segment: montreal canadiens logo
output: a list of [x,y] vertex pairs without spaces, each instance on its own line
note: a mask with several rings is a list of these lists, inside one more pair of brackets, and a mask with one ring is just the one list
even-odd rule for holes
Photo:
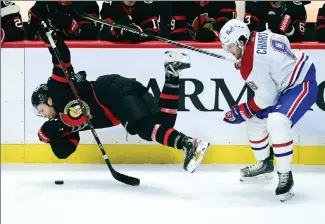
[[[87,120],[85,115],[83,115],[82,110],[77,100],[72,100],[74,101],[71,101],[66,105],[64,109],[64,113],[60,113],[59,115],[62,121],[68,126],[73,127],[77,127],[81,126],[85,124]],[[86,109],[88,116],[90,113],[90,109],[87,103],[83,101],[81,101],[84,106]]]

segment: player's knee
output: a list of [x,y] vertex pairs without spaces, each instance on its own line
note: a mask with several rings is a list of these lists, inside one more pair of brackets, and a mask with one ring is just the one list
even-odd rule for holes
[[253,140],[258,140],[258,138],[264,138],[267,134],[267,128],[266,121],[265,119],[261,119],[254,117],[253,118],[248,120],[245,122],[246,126],[247,133],[249,137],[251,136],[255,139]]
[[270,113],[268,118],[267,121],[267,129],[271,136],[273,140],[275,140],[279,138],[283,138],[283,140],[288,139],[286,138],[291,138],[291,127],[292,123],[290,119],[285,115],[281,113],[276,112],[274,113]]

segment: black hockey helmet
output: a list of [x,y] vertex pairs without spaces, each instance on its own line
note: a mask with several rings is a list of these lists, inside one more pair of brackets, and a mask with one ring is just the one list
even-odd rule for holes
[[37,106],[41,104],[48,104],[47,102],[49,97],[48,93],[48,89],[47,84],[40,84],[34,91],[31,97],[31,101],[33,106],[37,111]]

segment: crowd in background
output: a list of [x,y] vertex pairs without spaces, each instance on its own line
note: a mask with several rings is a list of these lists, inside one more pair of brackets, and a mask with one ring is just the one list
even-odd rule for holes
[[[213,42],[219,40],[219,32],[223,25],[229,20],[237,17],[235,1],[104,1],[100,10],[97,1],[54,1],[50,2],[36,1],[28,12],[28,24],[24,25],[22,21],[19,6],[11,1],[1,1],[1,42],[24,40],[39,40],[40,36],[38,32],[40,24],[43,20],[51,27],[58,30],[65,40],[91,40],[122,41],[136,43],[150,40],[150,38],[144,38],[136,34],[108,26],[95,23],[80,16],[81,12],[93,17],[100,18],[106,21],[124,25],[142,31],[177,41],[188,40],[203,42]],[[273,32],[286,35],[291,42],[297,42],[304,41],[306,20],[307,16],[305,6],[311,2],[305,1],[246,1],[244,21],[249,27],[251,31],[262,31],[268,28]],[[325,3],[318,11],[317,20],[313,28],[316,34],[314,41],[325,42]]]

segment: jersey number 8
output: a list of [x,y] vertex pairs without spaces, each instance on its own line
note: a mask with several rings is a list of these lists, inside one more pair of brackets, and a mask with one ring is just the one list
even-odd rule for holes
[[294,54],[288,47],[286,44],[280,41],[276,40],[271,40],[271,45],[273,49],[281,53],[285,54],[294,60],[296,60],[296,56]]

